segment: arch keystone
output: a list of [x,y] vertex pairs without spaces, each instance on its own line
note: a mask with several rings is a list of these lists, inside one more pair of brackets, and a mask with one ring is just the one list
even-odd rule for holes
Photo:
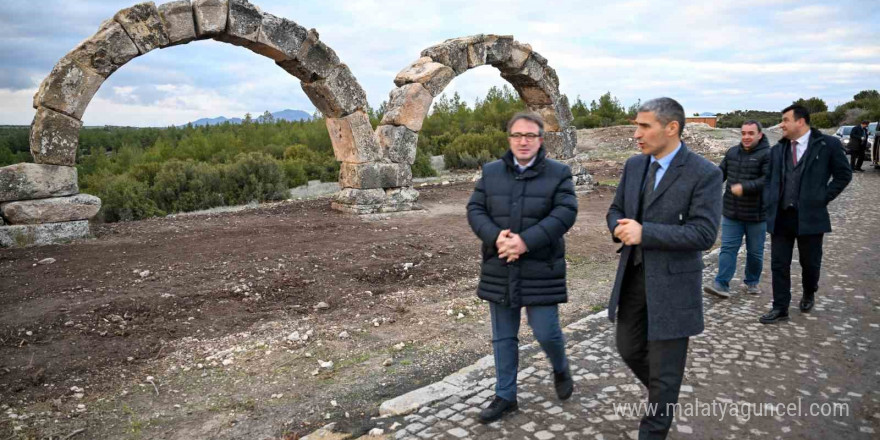
[[196,39],[195,18],[192,5],[190,0],[178,0],[162,4],[158,7],[159,15],[164,27],[169,40],[168,46],[185,44]]
[[154,49],[164,47],[169,44],[169,39],[165,32],[158,10],[154,2],[146,2],[137,4],[133,6],[119,11],[113,18],[120,23],[139,50],[140,54],[144,54]]
[[197,38],[202,39],[211,37],[225,32],[227,23],[228,11],[229,9],[227,0],[193,0],[192,4],[195,21]]

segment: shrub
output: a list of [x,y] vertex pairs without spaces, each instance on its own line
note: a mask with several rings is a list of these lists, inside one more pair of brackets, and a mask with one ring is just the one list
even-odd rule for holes
[[98,217],[108,222],[128,221],[163,215],[165,214],[150,197],[150,188],[143,182],[138,181],[127,175],[121,175],[95,179],[92,183],[92,190],[96,196],[102,200],[102,206]]
[[419,148],[416,153],[416,157],[412,169],[413,177],[433,177],[437,175],[437,173],[431,166],[430,156],[426,152]]
[[154,183],[152,187],[152,195],[158,206],[166,212],[181,212],[205,209],[225,205],[221,166],[187,161],[172,160],[164,164],[160,171],[156,174]]
[[231,204],[241,204],[256,201],[279,200],[285,198],[288,189],[286,177],[278,161],[263,153],[254,152],[238,155],[233,163],[226,167],[223,178],[225,199]]

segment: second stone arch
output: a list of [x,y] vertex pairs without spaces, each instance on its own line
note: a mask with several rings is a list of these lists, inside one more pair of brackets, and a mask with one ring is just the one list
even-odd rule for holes
[[412,188],[411,165],[415,162],[418,134],[433,101],[455,77],[470,69],[485,65],[496,67],[503,78],[511,84],[531,111],[540,114],[545,122],[544,146],[549,156],[570,165],[576,184],[583,185],[592,182],[588,173],[575,159],[576,133],[568,100],[559,90],[559,78],[545,57],[508,35],[481,34],[447,40],[422,51],[421,57],[398,74],[383,118],[374,133],[365,113],[359,112],[327,122],[337,159],[341,161],[340,184],[343,188],[332,203],[336,209],[358,213],[388,212],[413,209],[419,193]]

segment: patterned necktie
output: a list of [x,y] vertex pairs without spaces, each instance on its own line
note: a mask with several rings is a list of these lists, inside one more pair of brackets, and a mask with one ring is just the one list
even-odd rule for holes
[[796,166],[798,161],[797,156],[797,149],[798,141],[794,140],[791,145],[792,145],[792,153],[793,165]]
[[[659,162],[655,161],[650,166],[648,174],[646,178],[645,186],[642,191],[638,214],[638,221],[643,224],[644,211],[653,194],[656,180],[656,174],[660,166]],[[636,245],[634,249],[633,262],[635,266],[641,265],[643,261],[643,253],[641,245]]]

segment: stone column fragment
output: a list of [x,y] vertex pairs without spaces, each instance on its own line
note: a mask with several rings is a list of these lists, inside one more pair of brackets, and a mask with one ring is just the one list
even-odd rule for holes
[[449,83],[455,78],[456,74],[451,68],[440,63],[434,62],[430,57],[422,57],[410,66],[400,71],[394,80],[395,85],[399,87],[409,83],[420,83],[426,88],[433,97],[438,96]]
[[250,49],[276,61],[281,61],[295,59],[308,35],[308,31],[303,27],[292,21],[266,13],[264,12],[258,38],[259,44]]
[[333,147],[335,156],[338,161],[350,163],[358,163],[373,162],[381,160],[380,148],[367,115],[364,111],[360,110],[341,118],[326,118],[326,123]]
[[30,148],[36,163],[55,165],[74,166],[78,144],[78,134],[83,122],[45,107],[39,107],[31,126],[30,137]]
[[225,33],[219,34],[215,38],[221,41],[248,48],[255,46],[258,41],[259,32],[263,18],[262,14],[258,8],[246,0],[229,0],[229,9],[227,19],[227,24]]
[[395,163],[405,163],[411,165],[414,163],[417,149],[418,133],[410,130],[406,126],[385,125],[381,125],[377,128],[376,133],[381,151],[381,156]]
[[405,126],[415,132],[420,131],[425,117],[430,107],[433,97],[422,84],[416,83],[412,83],[396,88],[391,92],[388,106],[381,123],[383,125],[394,125]]
[[69,56],[65,56],[55,66],[48,76],[44,79],[35,95],[33,103],[34,108],[46,107],[65,114],[81,121],[88,104],[105,79],[96,72],[79,64]]
[[90,219],[97,214],[101,206],[101,200],[97,197],[86,194],[78,194],[73,196],[10,202],[0,204],[0,213],[12,224],[31,224],[64,222]]
[[75,167],[49,165],[26,163],[20,163],[0,168],[0,202],[36,199],[72,195],[78,193],[77,171]]
[[346,64],[340,64],[331,71],[327,78],[315,81],[311,83],[302,82],[301,87],[314,105],[327,117],[336,118],[345,116],[367,107],[367,99],[366,94]]
[[229,9],[227,0],[193,0],[193,9],[197,38],[209,38],[215,35],[225,32],[227,24],[228,12]]
[[407,164],[383,163],[365,163],[361,164],[349,163],[341,163],[340,176],[340,186],[347,188],[371,189],[376,188],[391,188],[396,187],[411,186],[412,182],[412,176],[411,167]]
[[52,223],[47,223],[32,225],[13,225],[0,227],[0,247],[22,247],[55,244],[82,238],[89,236],[89,222],[86,220],[79,221]]
[[177,0],[162,4],[158,8],[159,14],[169,40],[169,46],[184,44],[196,40],[195,20],[192,3],[188,0]]
[[68,54],[77,64],[98,74],[104,78],[108,77],[120,67],[140,54],[137,47],[120,24],[112,20],[106,20],[101,26],[96,34],[83,41]]
[[156,48],[166,47],[170,42],[166,34],[156,5],[152,2],[144,2],[119,11],[113,18],[122,25],[128,35],[137,47],[140,53],[144,54]]

